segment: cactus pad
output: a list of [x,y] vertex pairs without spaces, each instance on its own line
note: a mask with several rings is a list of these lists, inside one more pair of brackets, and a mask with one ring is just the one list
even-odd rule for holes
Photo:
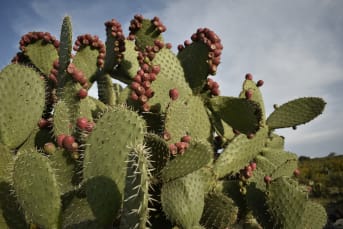
[[258,104],[252,101],[244,99],[240,99],[232,97],[216,96],[218,97],[211,98],[210,103],[213,112],[217,115],[224,121],[229,124],[232,128],[241,132],[247,134],[255,133],[259,128],[261,119],[261,111]]
[[183,228],[191,228],[194,226],[198,226],[203,211],[204,205],[204,190],[203,185],[200,174],[197,171],[180,178],[176,179],[164,184],[161,191],[161,198],[163,210],[169,219],[174,223],[181,226]]
[[58,228],[61,208],[60,192],[55,173],[49,162],[48,158],[36,152],[24,152],[19,154],[15,160],[13,175],[13,184],[15,192],[20,204],[26,213],[34,222],[47,228]]
[[[14,148],[20,145],[29,135],[33,130],[41,116],[44,108],[45,98],[45,88],[44,81],[40,78],[38,73],[31,68],[19,65],[20,64],[11,64],[4,68],[0,73],[0,105],[1,103],[0,112],[1,119],[0,124],[0,142],[11,148]],[[27,114],[24,116],[21,114]]]
[[275,111],[271,113],[267,120],[267,124],[270,129],[284,128],[289,127],[293,127],[298,125],[307,123],[322,113],[325,106],[325,102],[321,98],[311,97],[305,97],[290,101],[278,107]]
[[[115,216],[121,205],[125,185],[126,163],[129,150],[128,146],[132,146],[143,143],[143,139],[145,130],[145,123],[143,119],[134,112],[129,110],[124,107],[116,107],[107,112],[97,121],[97,125],[90,135],[87,141],[88,146],[86,147],[84,159],[84,175],[86,188],[87,198],[95,215],[102,224],[107,225]],[[108,189],[112,191],[105,191]]]
[[183,155],[178,156],[172,160],[168,162],[162,171],[162,178],[163,182],[166,182],[184,176],[201,168],[209,163],[212,157],[212,151],[211,147],[207,144],[200,142],[196,142],[194,139],[190,145]]

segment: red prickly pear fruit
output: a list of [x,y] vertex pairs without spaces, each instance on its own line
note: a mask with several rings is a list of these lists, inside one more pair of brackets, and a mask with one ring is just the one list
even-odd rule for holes
[[177,154],[177,146],[174,144],[170,144],[169,147],[170,154],[174,156]]
[[186,135],[182,137],[181,140],[183,142],[190,143],[191,139],[191,136],[190,135]]
[[132,88],[130,89],[137,90],[140,85],[141,84],[135,81],[133,81],[130,86]]
[[41,118],[38,122],[38,124],[37,124],[40,129],[42,129],[48,127],[50,124],[48,120],[43,118]]
[[145,88],[141,85],[139,85],[137,89],[134,91],[136,92],[138,96],[145,94],[145,90],[146,92]]
[[145,91],[145,95],[149,98],[153,97],[154,93],[152,89],[150,88],[149,88]]
[[77,120],[77,127],[82,130],[85,130],[87,128],[88,124],[88,119],[85,117],[79,117]]
[[220,92],[219,88],[212,88],[211,90],[211,94],[214,96],[219,96],[220,94]]
[[92,132],[93,128],[94,130],[95,124],[94,122],[88,122],[86,128],[84,129],[88,132]]
[[252,177],[253,174],[252,171],[245,171],[244,175],[246,179],[247,177],[247,179],[251,177]]
[[257,87],[259,87],[263,86],[264,82],[263,80],[258,80],[256,84]]
[[267,184],[269,184],[271,182],[272,178],[269,176],[267,174],[264,178],[264,182]]
[[152,68],[152,73],[158,74],[160,71],[160,66],[158,65],[153,65]]
[[250,139],[254,138],[255,135],[253,133],[249,133],[247,136],[248,139]]
[[172,100],[176,100],[179,96],[179,93],[177,89],[175,88],[169,90],[169,95]]
[[136,92],[132,91],[134,92],[131,92],[130,99],[134,101],[137,101],[139,97]]
[[56,147],[55,144],[54,144],[51,142],[47,142],[46,144],[45,142],[43,149],[44,147],[44,151],[46,154],[50,154],[50,155],[54,153],[56,151]]
[[66,136],[65,134],[61,134],[57,136],[57,144],[59,147],[63,147],[63,141]]
[[138,100],[141,104],[145,104],[148,100],[148,97],[146,95],[143,95],[139,96]]
[[157,78],[157,77],[156,73],[153,72],[149,74],[149,80],[152,82],[156,80]]
[[177,148],[178,152],[178,153],[183,154],[185,151],[189,146],[190,145],[186,142],[179,142],[175,143],[175,144]]
[[172,48],[172,44],[170,43],[166,43],[166,47],[167,49],[171,49]]
[[171,136],[169,132],[165,130],[163,133],[163,139],[167,141],[171,139]]
[[248,99],[248,100],[252,98],[253,93],[252,90],[251,91],[250,89],[246,91],[245,94],[246,99]]
[[88,92],[86,89],[82,88],[78,91],[77,95],[80,99],[84,99],[86,96],[87,98]]
[[247,172],[251,172],[252,170],[252,168],[250,164],[247,166],[245,166],[245,171]]
[[63,147],[69,151],[71,151],[71,152],[75,150],[75,138],[72,136],[65,136],[62,143]]
[[150,106],[148,103],[144,103],[141,107],[142,111],[147,112],[149,112],[151,107]]
[[67,72],[70,74],[74,74],[72,73],[74,72],[76,68],[74,64],[72,63],[70,63],[67,68]]
[[151,86],[151,82],[149,81],[144,81],[142,84],[142,86],[146,89],[150,88]]
[[245,79],[248,80],[252,80],[253,79],[253,75],[250,73],[248,73],[245,75]]
[[257,166],[258,165],[254,162],[250,162],[250,166],[252,169],[252,171],[256,170]]
[[296,178],[297,177],[300,175],[300,170],[298,168],[294,170],[293,174]]

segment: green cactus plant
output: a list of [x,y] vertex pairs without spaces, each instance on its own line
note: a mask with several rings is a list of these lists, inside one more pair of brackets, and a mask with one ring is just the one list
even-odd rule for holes
[[[291,101],[279,107],[267,117],[260,88],[264,81],[254,82],[251,74],[247,74],[239,97],[220,96],[219,85],[212,78],[217,72],[223,47],[220,38],[209,28],[200,28],[183,45],[179,45],[177,55],[172,51],[170,43],[165,43],[162,33],[167,29],[157,16],[150,20],[136,14],[129,25],[130,34],[125,38],[119,22],[113,19],[106,22],[106,43],[101,42],[97,35],[86,34],[78,36],[73,45],[71,20],[67,15],[63,21],[59,41],[48,32],[29,32],[20,39],[20,51],[0,73],[0,228],[181,228],[185,229],[208,228],[322,228],[326,221],[326,213],[322,206],[309,200],[306,189],[296,181],[297,155],[284,150],[284,139],[273,131],[278,128],[293,127],[310,121],[323,112],[325,103],[321,98],[305,97]],[[98,89],[98,98],[88,95],[88,90],[96,81]],[[119,80],[120,84],[114,83],[112,79]]]

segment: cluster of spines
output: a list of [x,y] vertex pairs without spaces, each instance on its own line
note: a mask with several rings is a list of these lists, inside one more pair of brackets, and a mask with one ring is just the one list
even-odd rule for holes
[[58,40],[48,32],[30,32],[22,36],[20,42],[19,41],[20,49],[21,51],[25,51],[25,47],[30,44],[34,43],[39,40],[43,40],[44,42],[53,44],[56,49],[59,48],[60,43],[59,40]]
[[116,59],[120,60],[123,58],[123,54],[122,54],[125,50],[125,38],[121,25],[117,20],[113,19],[112,19],[109,21],[105,22],[105,25],[108,38],[110,35],[116,39],[114,43],[114,50],[113,50],[116,54]]
[[97,49],[99,53],[97,59],[97,66],[101,68],[104,66],[104,61],[106,53],[106,49],[104,43],[100,40],[98,36],[89,34],[85,34],[83,35],[79,35],[77,38],[77,39],[74,44],[73,49],[74,51],[78,51],[84,47],[86,46],[90,46],[92,48]]
[[[207,28],[201,28],[197,29],[196,33],[192,34],[191,39],[194,42],[201,42],[205,44],[208,47],[209,51],[208,56],[209,74],[214,75],[216,74],[217,68],[221,61],[221,55],[223,47],[221,40],[214,31],[211,30]],[[182,46],[182,44],[178,45],[178,50],[181,51],[186,47],[192,44],[192,42],[188,40],[186,40]]]

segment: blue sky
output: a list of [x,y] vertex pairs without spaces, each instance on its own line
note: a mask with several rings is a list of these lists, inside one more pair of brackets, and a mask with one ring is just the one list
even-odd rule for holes
[[213,30],[221,37],[224,48],[222,56],[222,62],[214,79],[220,83],[222,95],[236,96],[240,92],[245,73],[251,72],[255,79],[263,79],[266,84],[262,87],[267,113],[272,113],[273,104],[281,104],[296,98],[306,96],[316,96],[324,98],[327,104],[324,114],[308,124],[299,126],[297,130],[283,129],[277,132],[286,137],[286,149],[300,155],[315,156],[326,156],[329,152],[343,153],[343,37],[343,0],[304,0],[300,1],[268,0],[251,1],[247,0],[178,0],[168,1],[146,0],[104,0],[100,1],[78,0],[18,0],[14,1],[4,0],[0,9],[0,20],[2,32],[0,40],[0,67],[7,65],[18,50],[18,43],[21,35],[30,31],[47,31],[58,37],[62,19],[66,15],[71,16],[75,36],[87,33],[99,35],[105,41],[104,21],[114,18],[121,23],[127,36],[129,22],[137,12],[148,18],[158,16],[167,27],[167,31],[164,35],[166,41],[172,43],[174,47],[186,40],[200,27],[208,27]]

